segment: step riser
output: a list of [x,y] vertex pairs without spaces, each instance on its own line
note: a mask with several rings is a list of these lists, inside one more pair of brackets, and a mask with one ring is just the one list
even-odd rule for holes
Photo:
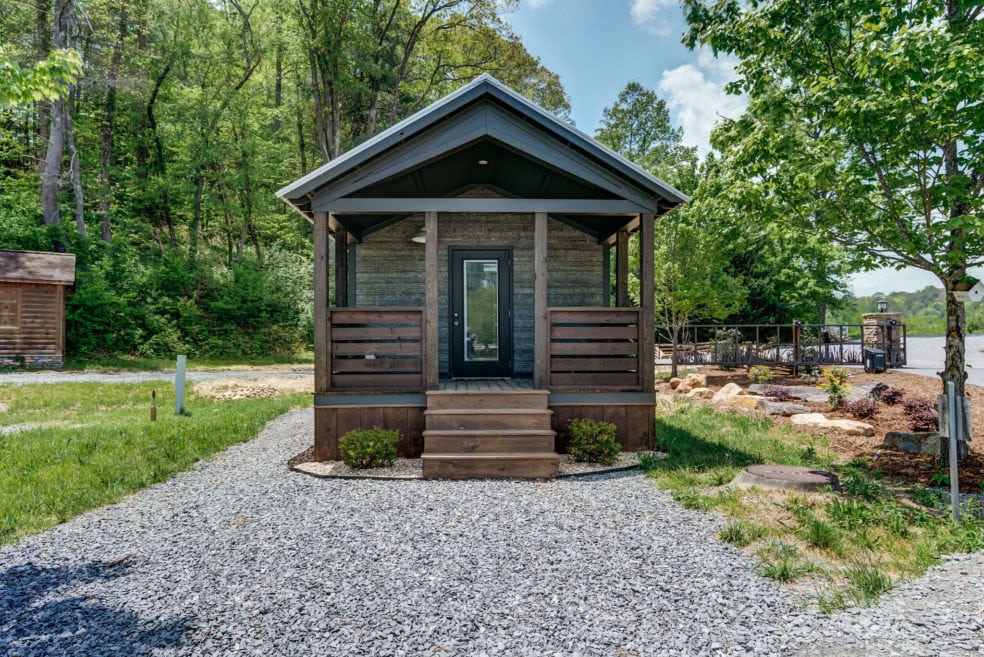
[[555,440],[554,435],[516,436],[497,436],[493,435],[477,437],[473,436],[463,437],[448,435],[430,435],[424,434],[424,452],[441,453],[489,453],[512,452],[553,452]]
[[429,412],[426,415],[426,430],[485,430],[508,429],[549,430],[551,417],[550,412],[510,415],[494,415],[477,412],[469,414],[453,414],[443,415],[439,413],[434,414]]
[[462,409],[511,409],[534,410],[547,410],[548,392],[504,392],[500,393],[438,392],[428,392],[427,397],[428,409],[435,410]]
[[558,470],[559,458],[539,458],[518,460],[514,459],[509,460],[492,457],[485,459],[473,457],[466,460],[450,457],[437,459],[423,455],[423,478],[463,479],[476,478],[548,478],[556,476]]

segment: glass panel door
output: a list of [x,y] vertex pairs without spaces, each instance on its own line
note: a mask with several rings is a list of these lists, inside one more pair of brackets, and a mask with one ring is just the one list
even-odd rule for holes
[[512,351],[511,336],[511,291],[510,252],[506,249],[487,250],[469,249],[451,249],[451,269],[451,346],[451,374],[455,377],[489,377],[510,376]]

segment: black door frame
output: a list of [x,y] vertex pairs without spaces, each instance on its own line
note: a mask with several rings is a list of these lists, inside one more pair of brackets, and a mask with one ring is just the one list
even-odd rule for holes
[[[513,373],[513,312],[512,247],[466,247],[454,246],[449,248],[448,262],[449,300],[448,326],[449,344],[449,373],[452,378],[512,377]],[[457,313],[459,319],[463,310],[463,273],[461,266],[465,259],[478,259],[497,260],[499,264],[498,316],[500,330],[497,361],[465,361],[465,341],[455,322]]]

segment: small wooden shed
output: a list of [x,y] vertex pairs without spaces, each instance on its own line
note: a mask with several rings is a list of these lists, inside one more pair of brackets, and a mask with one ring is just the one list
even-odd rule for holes
[[65,299],[75,285],[75,254],[0,250],[0,367],[58,368],[62,366],[65,341]]
[[[552,476],[567,442],[567,420],[582,417],[615,422],[623,449],[630,451],[654,445],[653,241],[655,220],[687,199],[681,193],[486,74],[279,191],[277,195],[313,222],[315,263],[315,455],[322,460],[338,459],[338,438],[351,429],[379,426],[401,432],[400,455],[423,458],[425,477]],[[629,234],[640,233],[641,308],[628,306]]]

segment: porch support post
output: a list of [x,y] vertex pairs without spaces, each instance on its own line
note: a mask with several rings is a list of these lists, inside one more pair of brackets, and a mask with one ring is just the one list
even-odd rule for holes
[[603,271],[602,282],[602,306],[607,307],[611,307],[611,269],[610,265],[611,257],[611,245],[605,244],[602,249],[602,267]]
[[549,339],[547,321],[547,244],[548,232],[547,213],[536,212],[534,222],[534,365],[533,369],[534,385],[535,389],[545,389],[547,382],[547,348]]
[[654,363],[655,338],[654,329],[654,214],[648,213],[640,215],[640,334],[640,384],[644,392],[653,391],[655,382]]
[[425,389],[430,390],[439,390],[439,326],[438,249],[438,213],[433,211],[427,211],[425,215],[425,348]]
[[348,243],[348,232],[344,227],[338,226],[335,231],[335,307],[349,307],[348,290],[349,275],[348,272],[348,256],[349,252]]
[[616,238],[616,307],[628,307],[628,275],[629,271],[628,262],[628,243],[629,235],[628,230],[623,228],[618,231]]
[[315,392],[322,393],[327,392],[330,388],[328,319],[329,287],[329,236],[327,212],[314,212],[314,306],[313,310],[314,320],[314,342],[315,364],[314,370]]

